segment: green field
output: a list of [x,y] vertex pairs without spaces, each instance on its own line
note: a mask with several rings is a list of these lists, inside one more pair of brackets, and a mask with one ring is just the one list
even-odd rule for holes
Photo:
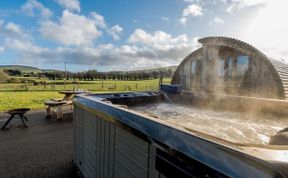
[[0,92],[0,110],[1,112],[6,111],[9,109],[16,108],[27,107],[33,109],[37,109],[44,108],[44,103],[43,105],[44,100],[51,98],[60,98],[64,96],[60,94],[57,93],[59,92]]
[[[59,91],[64,90],[70,90],[77,89],[88,90],[94,92],[111,92],[134,91],[157,90],[159,86],[159,79],[154,80],[134,81],[118,81],[114,80],[104,81],[97,81],[81,82],[81,84],[68,84],[65,86],[62,84],[52,86],[47,84],[46,87],[44,85],[22,84],[0,84],[0,112],[3,112],[13,108],[26,107],[34,109],[38,109],[45,108],[43,102],[48,99],[55,98],[63,98],[63,94],[58,94]],[[170,79],[164,79],[162,83],[170,83]]]

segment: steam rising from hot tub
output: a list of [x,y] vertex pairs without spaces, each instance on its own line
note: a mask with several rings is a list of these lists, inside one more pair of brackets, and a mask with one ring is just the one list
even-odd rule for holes
[[154,103],[156,104],[151,104],[133,107],[131,109],[135,110],[142,113],[147,114],[155,118],[167,121],[168,123],[182,127],[190,131],[195,131],[199,132],[235,143],[246,144],[268,144],[271,136],[275,135],[278,131],[282,129],[288,125],[288,120],[284,118],[276,120],[272,115],[257,117],[256,115],[244,113],[223,111],[215,111],[207,109],[186,105],[167,103]]

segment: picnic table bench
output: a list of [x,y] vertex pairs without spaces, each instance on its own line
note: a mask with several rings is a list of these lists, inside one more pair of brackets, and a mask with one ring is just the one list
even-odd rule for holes
[[54,108],[56,113],[56,117],[57,119],[61,119],[63,115],[62,112],[62,107],[65,105],[72,105],[73,103],[72,104],[73,95],[77,94],[86,93],[88,92],[86,91],[61,91],[58,93],[66,95],[62,98],[64,99],[52,99],[44,101],[44,103],[47,107],[46,111],[47,111],[46,117],[51,117],[52,113],[51,108]]
[[9,118],[5,123],[1,129],[4,130],[9,123],[14,117],[14,116],[18,115],[22,122],[24,127],[28,127],[28,126],[25,122],[25,121],[28,122],[28,120],[26,116],[24,114],[30,110],[30,108],[16,108],[18,109],[13,109],[8,111],[7,113],[11,115],[10,116]]
[[61,101],[51,100],[47,100],[45,101],[44,102],[44,103],[47,107],[46,112],[47,110],[47,115],[45,116],[49,118],[50,116],[51,118],[52,113],[51,108],[55,108],[57,119],[61,119],[62,117],[62,105],[66,104],[67,102],[63,100]]

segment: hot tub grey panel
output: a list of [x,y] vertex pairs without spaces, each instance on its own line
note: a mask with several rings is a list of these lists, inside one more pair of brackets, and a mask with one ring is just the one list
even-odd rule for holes
[[130,177],[131,175],[135,175],[132,177],[147,177],[148,167],[148,143],[141,139],[122,129],[123,128],[116,127],[115,146],[115,170],[125,177]]
[[110,122],[99,118],[91,113],[82,109],[76,105],[74,108],[74,129],[75,145],[74,143],[75,151],[75,162],[84,178],[101,178],[124,177],[148,177],[148,163],[149,159],[148,157],[149,143],[130,133]]
[[80,170],[82,173],[83,171],[83,162],[82,164],[83,158],[83,123],[82,123],[84,119],[83,120],[83,115],[84,111],[77,107],[74,107],[74,118],[73,122],[74,126],[74,157],[75,157],[74,161],[77,166]]
[[84,177],[97,177],[101,178],[110,177],[114,177],[113,173],[114,155],[114,151],[115,125],[111,123],[104,120],[98,118],[94,115],[79,108],[80,107],[74,106],[74,117],[75,149],[75,163],[80,170]]

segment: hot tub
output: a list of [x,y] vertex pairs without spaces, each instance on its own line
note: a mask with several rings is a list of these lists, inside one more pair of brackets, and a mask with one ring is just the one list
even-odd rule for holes
[[87,94],[76,96],[74,100],[74,125],[75,155],[74,162],[83,177],[199,177],[281,177],[288,176],[287,168],[288,164],[288,145],[273,145],[269,144],[270,137],[286,126],[287,119],[277,120],[271,116],[263,118],[248,114],[229,111],[217,110],[195,106],[184,102],[178,103],[173,101],[184,99],[175,94],[169,104],[161,92],[130,92],[128,93],[102,94]]

